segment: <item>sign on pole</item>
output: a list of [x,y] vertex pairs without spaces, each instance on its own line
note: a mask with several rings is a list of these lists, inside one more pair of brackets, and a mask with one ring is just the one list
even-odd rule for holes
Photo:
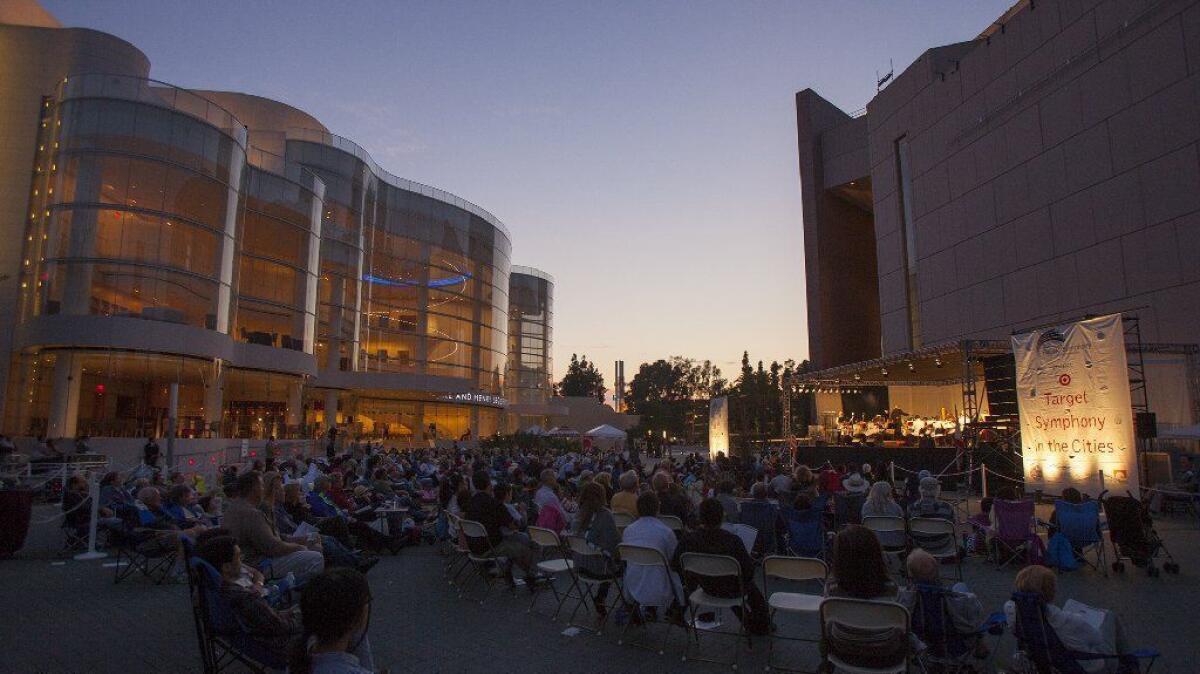
[[1025,477],[1028,487],[1056,494],[1070,486],[1096,497],[1105,488],[1114,493],[1138,492],[1137,457],[1122,319],[1120,314],[1115,314],[1033,331],[1012,336]]

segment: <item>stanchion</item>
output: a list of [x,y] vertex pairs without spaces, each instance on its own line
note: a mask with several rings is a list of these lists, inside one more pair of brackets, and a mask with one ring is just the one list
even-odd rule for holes
[[890,479],[891,483],[894,487],[896,483],[895,472],[895,466],[894,461],[889,461],[889,465]]
[[99,486],[95,471],[89,471],[89,495],[91,502],[89,528],[89,534],[88,551],[75,555],[74,560],[93,560],[107,557],[107,553],[96,550],[98,520],[99,498]]
[[1106,490],[1105,483],[1105,478],[1103,469],[1099,469],[1098,474],[1101,491],[1102,494]]
[[981,483],[981,493],[982,497],[988,497],[987,472],[986,463],[981,463],[980,467]]

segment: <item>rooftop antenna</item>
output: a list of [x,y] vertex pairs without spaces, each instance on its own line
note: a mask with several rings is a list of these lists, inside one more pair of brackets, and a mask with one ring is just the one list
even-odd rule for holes
[[894,75],[894,64],[893,60],[889,58],[889,71],[880,78],[879,71],[876,71],[877,87],[877,93],[882,89],[885,84],[891,80]]

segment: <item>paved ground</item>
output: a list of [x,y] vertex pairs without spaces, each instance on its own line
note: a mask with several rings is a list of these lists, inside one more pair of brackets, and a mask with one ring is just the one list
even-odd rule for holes
[[[371,631],[377,663],[393,671],[454,672],[497,671],[544,672],[676,672],[729,671],[722,666],[680,661],[682,638],[677,631],[665,655],[616,643],[618,630],[611,626],[604,635],[562,636],[565,624],[527,613],[528,593],[496,595],[483,606],[460,599],[442,578],[443,557],[427,545],[385,560],[370,573],[374,598]],[[0,621],[0,672],[199,672],[199,662],[185,585],[154,586],[137,579],[113,586],[112,571],[100,562],[55,561],[35,556],[48,545],[35,540],[24,557],[0,563],[0,605],[7,613]],[[1200,527],[1181,517],[1160,522],[1159,528],[1183,569],[1182,574],[1151,579],[1141,572],[1106,578],[1090,570],[1061,576],[1060,599],[1069,597],[1117,611],[1133,644],[1156,647],[1166,655],[1154,671],[1180,674],[1200,671],[1200,647],[1196,618],[1200,603]],[[981,560],[971,558],[965,565],[966,580],[990,609],[997,610],[1011,588],[1014,570],[996,571]],[[798,644],[783,654],[792,665],[811,669],[816,662],[812,644]],[[741,670],[760,670],[765,660],[766,642],[758,640],[750,652],[742,651]],[[815,620],[810,623],[781,622],[780,633],[814,634]],[[1012,638],[1006,636],[998,651],[1003,655],[1012,651]],[[717,644],[722,658],[732,653],[730,640]]]

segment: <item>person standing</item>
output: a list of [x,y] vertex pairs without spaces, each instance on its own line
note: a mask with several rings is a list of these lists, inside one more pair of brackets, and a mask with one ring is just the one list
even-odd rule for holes
[[150,468],[157,469],[159,460],[161,455],[161,451],[153,436],[147,438],[147,442],[144,446],[143,451],[144,456],[143,463]]

